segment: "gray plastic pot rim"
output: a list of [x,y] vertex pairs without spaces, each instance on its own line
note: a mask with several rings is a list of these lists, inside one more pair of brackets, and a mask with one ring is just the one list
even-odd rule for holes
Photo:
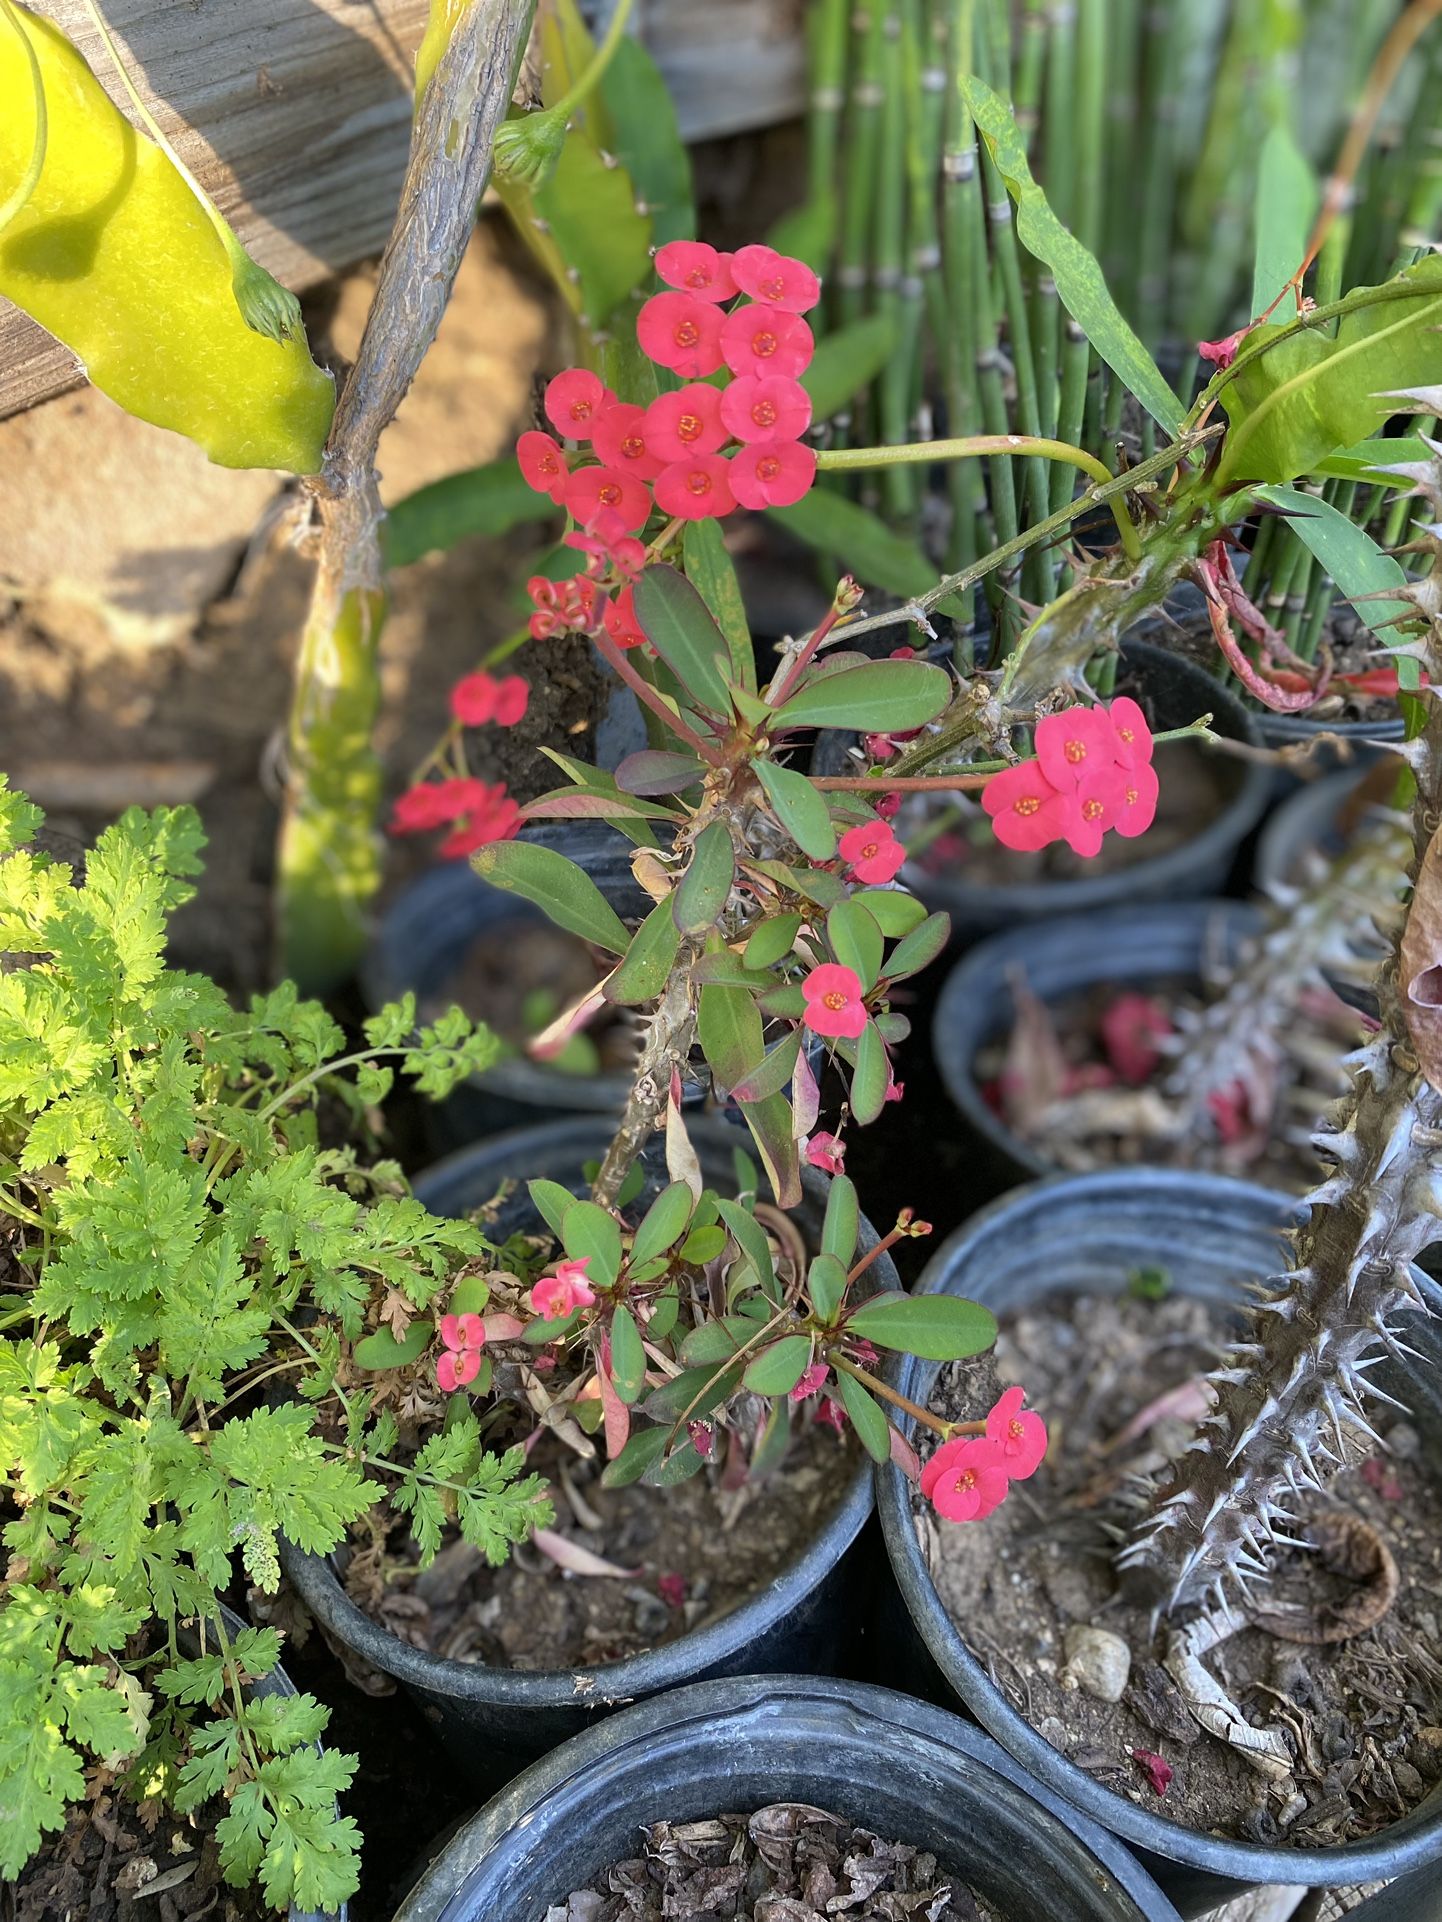
[[[1290,1849],[1212,1836],[1145,1809],[1100,1784],[1049,1744],[1006,1700],[971,1651],[942,1604],[927,1569],[911,1514],[911,1484],[893,1463],[876,1466],[878,1511],[891,1569],[911,1618],[948,1686],[1002,1747],[1043,1785],[1097,1823],[1149,1854],[1242,1883],[1333,1887],[1393,1877],[1442,1858],[1442,1783],[1396,1826],[1425,1818],[1406,1836],[1382,1835],[1323,1849]],[[1011,1214],[1052,1194],[1091,1195],[1123,1205],[1194,1183],[1244,1216],[1270,1215],[1284,1234],[1290,1197],[1232,1177],[1141,1167],[1049,1176],[1021,1186],[979,1211],[939,1247],[915,1291],[941,1293],[959,1252]],[[903,1362],[893,1373],[923,1402],[941,1364]],[[1435,1304],[1442,1293],[1416,1270]]]

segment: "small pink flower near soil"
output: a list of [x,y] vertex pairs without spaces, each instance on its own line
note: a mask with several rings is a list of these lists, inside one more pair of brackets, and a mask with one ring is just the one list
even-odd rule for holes
[[1160,1797],[1165,1794],[1174,1776],[1174,1768],[1161,1756],[1154,1752],[1132,1747],[1129,1751],[1131,1757],[1146,1777],[1152,1790]]
[[647,444],[654,451],[662,465],[688,461],[694,456],[717,452],[726,442],[728,433],[722,419],[722,400],[719,390],[703,382],[694,382],[676,391],[660,395],[646,410],[645,423]]
[[815,451],[796,440],[778,440],[743,445],[733,457],[731,478],[734,494],[741,505],[754,509],[795,504],[809,491],[815,479],[817,464]]
[[548,382],[544,398],[544,409],[548,419],[563,437],[584,442],[590,438],[594,418],[603,406],[615,399],[597,375],[585,369],[568,369]]
[[588,1258],[561,1260],[553,1275],[544,1277],[532,1287],[529,1297],[531,1311],[544,1320],[562,1319],[578,1308],[593,1304],[597,1296],[586,1280]]
[[1035,728],[1036,758],[1044,775],[1053,788],[1064,791],[1079,784],[1100,770],[1116,764],[1116,742],[1112,721],[1104,708],[1079,706],[1043,717]]
[[859,824],[849,829],[840,837],[839,848],[840,857],[855,878],[868,885],[885,884],[893,879],[905,861],[905,850],[887,823],[879,821],[871,824]]
[[659,1598],[670,1608],[678,1610],[683,1607],[687,1598],[687,1583],[685,1577],[678,1572],[667,1572],[658,1576],[656,1585]]
[[883,1099],[888,1103],[900,1103],[904,1097],[905,1084],[899,1082],[895,1079],[893,1071],[888,1062],[888,1080]]
[[743,443],[797,440],[810,426],[812,407],[810,396],[797,380],[773,375],[749,375],[734,379],[720,395],[720,416],[730,434]]
[[443,781],[420,783],[398,796],[393,804],[389,830],[394,834],[425,832],[447,824],[455,819],[485,791],[484,784],[471,779],[456,778]]
[[666,243],[656,253],[655,264],[658,275],[667,285],[703,300],[719,303],[730,300],[738,290],[732,267],[732,255],[700,242],[679,240]]
[[547,494],[558,505],[563,504],[569,469],[563,451],[551,436],[539,430],[530,430],[521,434],[517,443],[516,453],[523,479],[535,491]]
[[863,1338],[849,1340],[848,1347],[852,1358],[863,1366],[872,1367],[880,1362],[879,1352],[872,1343]]
[[518,834],[523,819],[520,807],[506,791],[504,783],[497,783],[487,789],[483,783],[475,783],[482,791],[470,809],[458,820],[452,833],[441,842],[437,851],[442,859],[462,859],[482,846],[509,840]]
[[830,1174],[844,1173],[845,1145],[842,1139],[829,1132],[819,1131],[810,1136],[805,1144],[804,1151],[808,1164]]
[[730,463],[718,453],[707,453],[672,463],[663,469],[655,483],[656,504],[668,515],[685,520],[721,518],[734,511],[736,500],[731,484]]
[[675,291],[654,295],[643,305],[637,319],[637,340],[643,352],[653,361],[691,380],[704,379],[719,368],[722,362],[723,316],[717,304],[690,292]]
[[521,676],[513,675],[497,678],[484,671],[478,671],[466,676],[452,688],[450,700],[452,715],[464,726],[480,726],[491,722],[504,727],[514,726],[524,717],[528,703],[529,685]]
[[642,482],[652,480],[665,462],[649,445],[646,409],[636,404],[611,401],[596,415],[591,438],[596,455],[603,464],[630,474]]
[[815,1394],[824,1386],[830,1375],[830,1368],[824,1362],[813,1362],[803,1372],[797,1382],[789,1392],[788,1399],[794,1403],[803,1401]]
[[810,310],[820,299],[820,285],[814,271],[799,259],[781,254],[763,244],[751,244],[736,251],[731,258],[731,272],[739,288],[760,304],[781,311],[799,314]]
[[715,1433],[711,1424],[703,1420],[694,1420],[688,1423],[688,1434],[697,1453],[703,1460],[711,1458],[715,1447]]
[[485,1330],[479,1313],[461,1314],[441,1317],[439,1331],[445,1352],[438,1360],[436,1372],[438,1385],[445,1393],[453,1393],[475,1379],[479,1371],[485,1338]]
[[1135,992],[1124,992],[1116,997],[1102,1014],[1100,1022],[1101,1037],[1110,1064],[1124,1081],[1134,1086],[1141,1086],[1154,1074],[1162,1058],[1160,1044],[1175,1032],[1166,1006],[1154,997]]
[[943,1444],[924,1465],[920,1490],[944,1519],[959,1522],[979,1520],[992,1513],[1005,1497],[1010,1482],[1002,1449],[991,1437],[958,1438]]
[[867,1016],[862,997],[862,983],[855,971],[839,963],[823,963],[812,970],[802,984],[805,1003],[804,1024],[823,1036],[856,1039],[866,1028]]
[[572,473],[566,488],[565,505],[576,520],[584,525],[589,524],[604,510],[617,514],[625,530],[630,532],[643,526],[651,511],[651,495],[645,484],[634,473],[603,465],[580,467]]
[[814,1419],[820,1424],[830,1427],[840,1436],[845,1433],[846,1419],[843,1407],[839,1401],[831,1397],[824,1397]]
[[1010,1479],[1028,1479],[1045,1458],[1048,1442],[1046,1426],[1039,1416],[1023,1409],[1025,1390],[1015,1385],[1003,1394],[986,1418],[986,1438],[999,1449],[1005,1471]]
[[1401,1483],[1393,1473],[1387,1463],[1381,1457],[1371,1457],[1362,1463],[1359,1471],[1363,1480],[1386,1501],[1402,1501],[1405,1492]]
[[796,314],[769,311],[758,305],[744,305],[733,310],[721,323],[718,347],[727,367],[737,376],[773,376],[796,380],[809,365],[814,353],[814,338],[809,325]]

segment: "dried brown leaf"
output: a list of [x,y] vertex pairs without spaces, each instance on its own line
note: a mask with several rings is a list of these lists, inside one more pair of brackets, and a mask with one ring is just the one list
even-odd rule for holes
[[1442,1092],[1442,827],[1432,837],[1419,869],[1400,946],[1399,985],[1405,1021],[1421,1071],[1432,1087]]

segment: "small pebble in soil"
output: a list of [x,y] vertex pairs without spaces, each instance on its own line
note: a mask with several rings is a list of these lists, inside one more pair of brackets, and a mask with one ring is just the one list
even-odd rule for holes
[[1063,1687],[1082,1687],[1102,1701],[1115,1703],[1121,1700],[1129,1678],[1131,1654],[1126,1642],[1110,1632],[1089,1626],[1075,1626],[1068,1629],[1065,1636],[1066,1665],[1060,1676]]

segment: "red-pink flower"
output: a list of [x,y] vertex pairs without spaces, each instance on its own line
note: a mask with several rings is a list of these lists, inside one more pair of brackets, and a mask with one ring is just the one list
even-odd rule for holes
[[1043,718],[1035,728],[1036,757],[1042,772],[1054,789],[1062,790],[1075,785],[1098,770],[1116,764],[1116,742],[1111,719],[1103,708],[1078,706]]
[[701,242],[679,240],[666,243],[656,252],[655,265],[659,277],[670,286],[691,294],[700,299],[719,303],[731,299],[738,290],[732,271],[732,256]]
[[1028,1479],[1041,1463],[1046,1453],[1048,1441],[1045,1425],[1039,1415],[1023,1409],[1024,1391],[1019,1385],[1006,1390],[986,1418],[986,1439],[999,1449],[1007,1476],[1013,1480]]
[[845,1416],[843,1406],[833,1397],[824,1397],[814,1419],[819,1423],[833,1428],[838,1435],[843,1435],[845,1428]]
[[592,444],[598,458],[604,465],[631,474],[640,481],[650,481],[664,464],[664,460],[655,454],[648,445],[646,429],[646,409],[634,404],[611,401],[595,417],[592,434]]
[[1098,854],[1106,829],[1118,825],[1126,806],[1127,781],[1135,778],[1113,764],[1090,771],[1073,787],[1056,791],[1043,809],[1049,824],[1077,855],[1088,858]]
[[824,1362],[813,1362],[804,1371],[789,1393],[788,1399],[794,1403],[807,1399],[818,1392],[824,1385],[829,1377],[830,1369]]
[[1118,834],[1125,838],[1135,838],[1150,826],[1155,816],[1159,795],[1159,780],[1154,767],[1145,762],[1132,767],[1119,769],[1122,779],[1122,798],[1114,825]]
[[1120,1077],[1133,1085],[1142,1085],[1152,1076],[1161,1061],[1160,1042],[1172,1034],[1173,1026],[1166,1007],[1154,997],[1133,991],[1119,994],[1101,1015],[1100,1031],[1108,1059]]
[[619,648],[627,649],[641,645],[646,639],[635,611],[633,587],[627,586],[612,600],[608,602],[603,615],[603,622],[606,632]]
[[581,1307],[595,1303],[596,1295],[585,1278],[589,1257],[559,1261],[553,1275],[541,1278],[530,1290],[529,1303],[533,1313],[545,1320],[562,1319]]
[[1036,761],[1027,761],[994,774],[982,790],[982,806],[992,820],[997,839],[1005,846],[1020,851],[1037,851],[1060,837],[1061,828],[1054,814],[1048,813],[1048,805],[1058,796]]
[[798,316],[747,304],[735,309],[725,317],[719,332],[719,350],[732,374],[797,378],[809,366],[814,350],[814,338],[808,324]]
[[1230,367],[1244,337],[1251,327],[1245,327],[1219,340],[1198,342],[1198,355],[1221,370]]
[[980,1520],[993,1511],[1005,1497],[1010,1482],[1000,1446],[989,1438],[959,1438],[943,1444],[930,1458],[922,1472],[921,1491],[943,1518],[957,1522]]
[[455,819],[485,793],[484,784],[470,779],[455,778],[444,781],[420,783],[398,796],[394,803],[389,828],[394,835],[430,831]]
[[731,271],[739,288],[758,302],[775,309],[800,314],[815,306],[820,297],[820,287],[815,273],[802,261],[779,253],[763,244],[752,244],[739,249],[731,258]]
[[720,394],[720,417],[731,435],[743,443],[798,439],[808,428],[813,410],[810,397],[798,381],[773,375],[745,375],[733,380]]
[[714,1451],[715,1441],[714,1428],[709,1422],[702,1420],[693,1420],[687,1423],[689,1437],[696,1451],[703,1459],[710,1459]]
[[566,488],[565,505],[574,518],[584,525],[590,524],[603,510],[616,513],[627,532],[643,526],[651,511],[651,497],[646,485],[632,473],[602,465],[578,468],[571,474]]
[[1151,763],[1153,756],[1153,737],[1141,707],[1130,697],[1122,696],[1113,701],[1108,712],[1113,732],[1115,757],[1118,763],[1128,769]]
[[715,387],[698,382],[659,396],[647,409],[645,419],[648,444],[665,464],[690,461],[694,456],[719,451],[728,437],[721,415],[721,395]]
[[876,812],[883,820],[891,821],[899,813],[903,798],[899,791],[885,793],[871,803]]
[[461,1315],[448,1315],[441,1318],[439,1331],[445,1352],[438,1360],[436,1372],[438,1385],[447,1393],[453,1393],[473,1380],[479,1372],[482,1348],[485,1342],[485,1330],[480,1314],[469,1313]]
[[844,1173],[845,1143],[840,1137],[825,1131],[819,1131],[810,1135],[804,1146],[805,1157],[809,1165],[816,1167],[830,1174]]
[[498,679],[484,671],[477,671],[463,678],[451,691],[450,703],[453,716],[464,726],[480,726],[490,722],[505,727],[514,726],[524,715],[528,704],[529,686],[525,679],[515,674]]
[[880,821],[872,824],[859,824],[847,830],[840,838],[839,853],[855,878],[869,885],[880,885],[892,880],[905,861],[905,849],[896,839],[893,831],[887,823]]
[[604,572],[611,567],[626,580],[636,580],[645,566],[646,548],[642,541],[625,533],[621,516],[603,509],[586,530],[574,529],[563,537],[563,544],[593,557],[588,572]]
[[894,1076],[894,1071],[888,1061],[888,1080],[883,1099],[885,1103],[898,1103],[904,1098],[905,1084],[897,1081]]
[[585,369],[570,369],[559,374],[548,383],[544,398],[544,409],[548,418],[563,437],[583,441],[590,439],[593,419],[603,406],[614,399],[597,375]]
[[855,1039],[864,1031],[867,1020],[860,978],[853,969],[838,963],[823,963],[813,969],[801,985],[805,1002],[804,1024],[816,1032],[826,1036]]
[[446,859],[463,858],[482,846],[515,838],[523,819],[520,807],[507,792],[503,782],[488,788],[481,782],[469,784],[479,791],[463,815],[457,818],[454,830],[439,846],[437,854]]
[[817,460],[814,450],[799,442],[782,440],[743,445],[732,459],[732,484],[737,500],[746,507],[757,509],[794,504],[808,492],[815,479]]
[[523,479],[535,491],[548,494],[557,505],[563,504],[569,471],[562,449],[551,436],[538,430],[529,430],[518,438],[516,453]]
[[637,338],[643,352],[655,363],[673,370],[688,380],[703,379],[721,366],[723,321],[721,310],[715,304],[689,292],[671,292],[654,295],[643,305],[637,318]]
[[659,1597],[670,1609],[681,1609],[684,1605],[687,1593],[687,1584],[685,1576],[678,1572],[661,1573],[657,1578],[657,1592]]
[[1146,1776],[1153,1791],[1159,1796],[1164,1795],[1174,1776],[1174,1769],[1160,1754],[1139,1748],[1132,1748],[1128,1751],[1134,1761]]
[[673,463],[664,469],[655,482],[655,496],[658,507],[669,516],[688,520],[724,517],[735,509],[736,502],[731,483],[729,462],[720,454],[708,453]]

